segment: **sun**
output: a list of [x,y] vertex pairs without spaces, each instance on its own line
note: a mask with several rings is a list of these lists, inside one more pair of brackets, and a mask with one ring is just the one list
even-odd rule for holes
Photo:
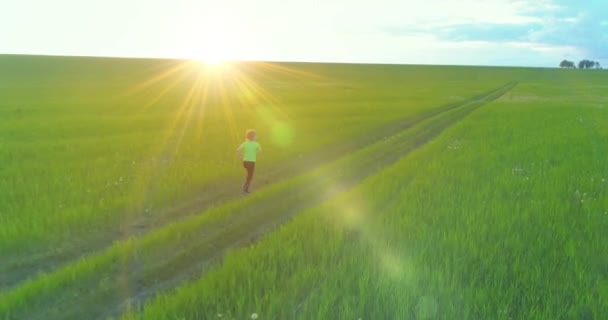
[[195,52],[191,60],[192,60],[198,64],[200,68],[207,71],[216,72],[220,71],[222,72],[226,71],[229,67],[230,63],[229,59],[230,55],[224,44],[217,42],[210,42],[213,44],[208,45],[203,48],[198,48]]
[[227,62],[226,58],[222,57],[222,55],[218,53],[214,53],[212,54],[207,54],[196,58],[195,60],[202,64],[206,65],[213,66],[219,65]]
[[195,46],[190,49],[190,54],[193,59],[198,61],[203,64],[211,67],[223,65],[232,57],[235,51],[234,44],[228,37],[226,32],[212,32],[208,31],[207,33],[201,33],[199,36],[199,42],[195,42],[191,45]]
[[210,75],[221,75],[219,74],[225,75],[231,68],[231,64],[228,60],[220,58],[213,58],[206,57],[202,58],[197,58],[191,60],[198,69],[205,74]]
[[209,58],[204,58],[200,59],[200,62],[205,64],[208,65],[218,65],[224,62],[225,62],[225,60],[221,58],[213,57]]

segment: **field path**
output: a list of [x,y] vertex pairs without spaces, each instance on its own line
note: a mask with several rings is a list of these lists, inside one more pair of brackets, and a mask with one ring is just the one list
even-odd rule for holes
[[[173,288],[186,281],[198,277],[225,254],[227,250],[249,244],[299,213],[339,194],[425,144],[478,108],[497,99],[517,85],[513,82],[462,102],[443,106],[414,118],[388,126],[369,138],[364,146],[343,146],[327,157],[337,160],[316,168],[303,166],[310,172],[277,184],[281,187],[269,186],[267,191],[260,190],[260,196],[252,195],[247,198],[233,201],[227,190],[218,190],[209,193],[203,198],[169,209],[151,221],[134,223],[130,234],[144,234],[174,229],[171,233],[179,233],[179,237],[162,244],[142,242],[130,255],[108,260],[107,264],[93,272],[80,274],[76,278],[68,279],[60,275],[62,269],[70,268],[70,264],[48,274],[51,279],[56,273],[59,283],[56,289],[34,293],[26,298],[26,302],[16,306],[9,305],[11,319],[103,319],[121,314],[129,304],[140,303],[154,294]],[[168,224],[178,216],[185,222],[217,201],[235,203],[227,213],[188,229],[180,228],[179,223]],[[303,158],[294,164],[294,169],[311,159]],[[107,245],[119,238],[109,237],[101,243]],[[85,244],[82,248],[88,248],[90,252],[105,246],[89,247]],[[17,285],[7,293],[19,290],[21,286]],[[289,167],[277,168],[279,173]],[[76,252],[71,258],[77,258]],[[0,300],[0,316],[2,311]]]
[[[8,289],[41,272],[50,272],[82,256],[102,250],[116,241],[121,241],[133,236],[139,236],[174,222],[202,212],[212,206],[220,205],[240,197],[239,193],[234,191],[240,187],[241,178],[232,180],[228,179],[219,183],[211,183],[187,201],[149,212],[125,212],[119,215],[123,218],[113,220],[114,224],[104,224],[94,231],[88,230],[84,234],[73,236],[79,240],[65,245],[59,250],[47,248],[34,253],[25,251],[7,254],[0,262],[0,291]],[[458,108],[481,101],[506,88],[500,87],[477,95],[467,99],[435,108],[409,118],[391,123],[355,139],[350,139],[344,142],[324,147],[290,160],[279,166],[265,168],[256,174],[254,186],[258,190],[274,183],[300,175],[322,165],[336,160],[344,156],[413,127],[429,119]]]

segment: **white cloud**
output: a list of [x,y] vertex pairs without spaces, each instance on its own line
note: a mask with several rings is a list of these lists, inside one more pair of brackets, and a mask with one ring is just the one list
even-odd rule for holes
[[[311,2],[303,0],[271,0],[177,1],[173,2],[149,1],[137,7],[130,2],[127,9],[121,0],[97,0],[98,12],[88,17],[82,28],[74,28],[69,16],[81,16],[77,10],[88,13],[87,4],[68,9],[68,3],[53,5],[33,19],[0,20],[0,50],[7,52],[56,53],[104,55],[179,57],[213,54],[235,59],[409,63],[466,64],[516,64],[535,65],[548,63],[581,53],[577,47],[563,45],[550,45],[544,42],[563,43],[560,31],[580,24],[581,15],[561,16],[557,13],[569,12],[551,0],[333,0]],[[472,29],[470,37],[447,39],[446,33],[459,35],[459,26],[506,26],[505,31],[494,34],[487,32],[477,42]],[[3,37],[5,33],[15,29],[15,25],[20,29],[19,36]],[[526,35],[530,23],[538,30]],[[504,42],[516,38],[526,40],[522,42]],[[113,17],[110,29],[106,17]],[[115,17],[114,12],[127,12]]]
[[[411,1],[399,1],[395,0],[377,1],[336,0],[322,2],[312,6],[304,2],[290,2],[278,3],[272,0],[242,3],[228,0],[220,11],[229,13],[241,28],[233,33],[233,39],[250,39],[246,41],[237,41],[237,48],[227,53],[238,59],[297,60],[406,63],[456,64],[490,64],[551,65],[556,61],[579,52],[578,48],[537,43],[536,38],[541,39],[542,34],[530,34],[528,42],[461,41],[442,39],[436,34],[437,29],[466,24],[498,24],[509,25],[544,24],[548,22],[532,14],[540,10],[559,10],[551,1],[521,1],[493,0],[480,2],[476,0],[447,1],[441,0]],[[175,46],[175,50],[188,51],[188,43]],[[399,29],[394,33],[387,33],[386,28],[393,26]],[[198,28],[192,27],[192,37],[196,36]],[[223,29],[221,25],[214,29]]]

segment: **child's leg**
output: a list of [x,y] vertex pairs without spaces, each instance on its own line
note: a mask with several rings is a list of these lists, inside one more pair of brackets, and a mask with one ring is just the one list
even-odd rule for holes
[[247,171],[247,174],[245,182],[243,186],[243,191],[245,192],[249,192],[249,188],[253,176],[254,168],[255,163],[251,162],[244,162],[244,166]]
[[243,192],[246,192],[248,190],[249,184],[249,171],[248,167],[247,162],[243,162],[243,166],[245,169],[247,173],[242,189]]

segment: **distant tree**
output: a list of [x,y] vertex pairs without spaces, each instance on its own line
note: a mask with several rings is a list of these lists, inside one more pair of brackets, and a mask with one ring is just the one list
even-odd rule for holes
[[593,68],[595,65],[596,67],[596,62],[591,60],[585,59],[578,62],[580,63],[578,65],[579,69],[586,69]]
[[[593,68],[598,69],[602,69],[602,68],[599,62],[587,59],[583,59],[578,62],[578,69],[591,69]],[[573,68],[577,69],[575,63],[565,59],[560,62],[559,67],[564,68]]]
[[575,68],[575,66],[574,62],[570,61],[564,59],[560,64],[559,66],[562,68]]

